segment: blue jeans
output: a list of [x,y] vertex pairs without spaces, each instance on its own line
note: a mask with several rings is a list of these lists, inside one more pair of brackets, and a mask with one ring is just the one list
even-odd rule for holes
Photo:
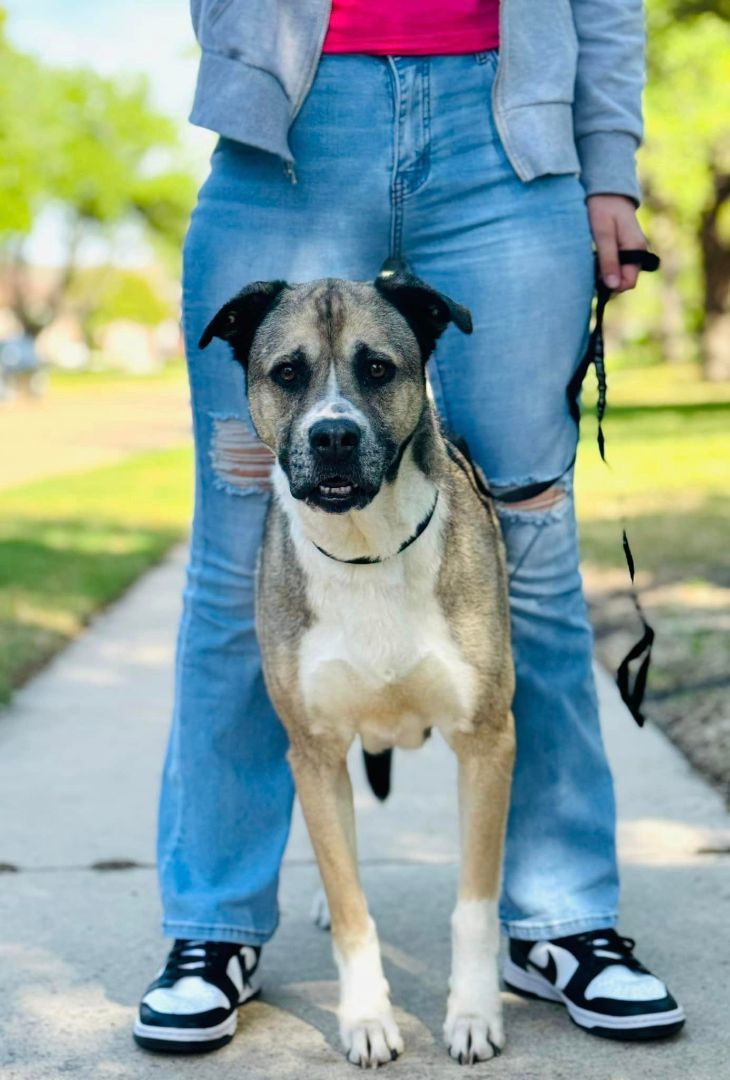
[[196,348],[202,329],[221,304],[250,280],[278,278],[300,281],[327,276],[372,280],[388,253],[403,254],[418,275],[472,309],[475,333],[466,339],[451,328],[438,346],[429,374],[445,427],[464,436],[495,490],[564,475],[550,509],[500,508],[508,555],[517,692],[514,705],[518,746],[507,842],[501,915],[508,933],[528,940],[614,925],[618,892],[613,791],[601,738],[591,664],[592,638],[582,594],[569,466],[578,436],[566,402],[566,386],[585,346],[593,282],[591,244],[583,191],[575,175],[548,176],[525,184],[517,178],[503,151],[489,108],[496,53],[432,58],[325,57],[291,135],[298,181],[291,184],[277,158],[221,139],[191,221],[184,252],[184,327],[193,405],[196,452],[196,497],[188,578],[178,646],[174,719],[162,786],[158,857],[166,935],[262,944],[277,928],[277,879],[290,823],[294,787],[285,758],[288,742],[264,688],[254,626],[254,570],[269,494],[260,475],[248,422],[242,371],[219,340],[203,353]]

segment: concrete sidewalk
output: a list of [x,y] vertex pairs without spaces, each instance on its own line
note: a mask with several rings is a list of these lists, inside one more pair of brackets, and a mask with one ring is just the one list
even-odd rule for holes
[[[276,938],[265,950],[265,997],[242,1010],[238,1038],[210,1058],[168,1059],[143,1054],[132,1043],[130,1029],[139,993],[157,969],[166,949],[159,935],[153,844],[157,784],[170,710],[172,653],[183,565],[179,554],[147,577],[24,690],[0,719],[0,885],[0,1078],[30,1080],[62,1077],[222,1080],[350,1078],[355,1074],[339,1052],[335,1016],[336,988],[329,937],[310,924],[309,907],[319,880],[300,817],[295,820],[282,879],[282,923]],[[648,1045],[618,1044],[590,1037],[573,1027],[562,1009],[505,995],[508,1048],[497,1061],[474,1067],[472,1074],[520,1079],[711,1080],[730,1075],[730,931],[730,820],[719,800],[655,729],[637,730],[605,676],[600,678],[605,732],[617,781],[623,873],[622,931],[640,939],[640,957],[668,980],[689,1014],[685,1033],[673,1042]],[[379,927],[397,1014],[408,1050],[384,1075],[407,1078],[458,1076],[440,1041],[448,971],[448,919],[456,886],[456,823],[453,761],[440,740],[434,738],[421,752],[396,756],[395,795],[383,808],[364,789],[359,761],[353,761],[364,883]]]

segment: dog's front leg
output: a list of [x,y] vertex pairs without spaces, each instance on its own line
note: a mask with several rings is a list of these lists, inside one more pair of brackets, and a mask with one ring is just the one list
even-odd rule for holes
[[478,727],[474,734],[457,735],[452,742],[459,764],[459,802],[462,852],[458,901],[452,916],[452,970],[444,1034],[450,1055],[464,1065],[493,1057],[505,1045],[498,975],[499,926],[498,903],[502,855],[514,751],[513,721],[511,715],[496,729],[491,724]]
[[340,999],[339,1012],[340,1034],[348,1060],[363,1067],[374,1067],[394,1059],[404,1048],[391,1008],[388,984],[383,973],[376,927],[369,913],[358,875],[352,790],[344,754],[317,755],[310,745],[302,750],[291,747],[290,759],[298,793],[318,862],[330,909],[334,954],[340,977]]

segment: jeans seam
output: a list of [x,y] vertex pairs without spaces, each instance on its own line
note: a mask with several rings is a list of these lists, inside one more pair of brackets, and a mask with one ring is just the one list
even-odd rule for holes
[[[180,724],[178,715],[182,698],[181,685],[192,620],[192,599],[186,595],[183,622],[181,626],[176,660],[174,708],[171,738],[179,738]],[[183,820],[185,799],[181,793],[171,835],[171,840],[164,858],[159,860],[158,878],[162,884],[163,874],[176,857],[181,847],[184,828]],[[202,470],[201,454],[198,448],[203,444],[200,435],[200,417],[191,403],[192,420],[195,438],[195,503],[194,518],[198,517],[198,509],[203,515],[204,487],[201,474]],[[194,530],[189,547],[187,575],[194,559],[202,560],[205,553],[205,536],[200,536],[201,530]],[[185,352],[188,359],[188,375],[192,404],[192,373],[189,366],[189,353],[187,339],[185,345]],[[183,778],[184,770],[178,769],[177,782],[183,794]],[[183,323],[185,320],[185,304],[183,300]],[[163,907],[166,890],[160,889],[163,894]]]
[[[182,676],[183,662],[182,658],[186,647],[192,618],[189,603],[186,604],[183,620],[180,630],[180,640],[179,645],[180,661],[175,676],[175,712],[177,712],[181,698],[180,687]],[[163,859],[160,860],[158,875],[161,879],[167,868],[174,859],[179,849],[183,829],[182,820],[182,808],[184,800],[180,798],[178,805],[172,835],[173,839]],[[176,716],[174,717],[171,738],[177,740],[179,733],[179,724]],[[178,769],[178,782],[181,788],[183,783],[182,776],[184,770]],[[175,757],[179,756],[175,752]]]
[[403,194],[402,181],[398,178],[395,182],[393,192],[393,217],[391,235],[392,239],[391,244],[392,250],[391,254],[396,257],[400,256],[402,248],[403,220]]
[[422,144],[423,150],[420,164],[414,172],[418,179],[412,185],[402,180],[402,201],[418,194],[430,178],[430,159],[431,155],[430,134],[431,123],[430,104],[430,68],[428,60],[424,60],[420,66],[420,72],[422,87],[422,102],[423,110],[422,133],[423,140]]
[[[603,929],[615,924],[618,918],[617,910],[612,911],[574,917],[570,919],[556,920],[541,922],[527,922],[517,919],[501,919],[502,929],[510,936],[520,938],[524,940],[538,940],[547,935],[554,936],[566,936],[572,929],[576,932],[583,932],[592,929]],[[563,931],[563,934],[553,934],[555,930]]]
[[[206,495],[203,477],[203,449],[202,416],[194,405],[190,351],[187,337],[185,343],[185,353],[188,367],[195,450],[195,501],[194,520],[204,520]],[[182,699],[181,686],[182,676],[187,664],[187,656],[190,630],[192,623],[192,598],[186,595],[184,636],[181,631],[179,650],[176,660],[175,683],[175,710],[172,729],[177,734],[180,728],[179,711]],[[161,883],[163,873],[177,857],[183,843],[184,825],[184,809],[185,804],[183,780],[184,770],[179,769],[178,783],[181,791],[170,845],[164,859],[160,861],[158,876]],[[188,573],[193,560],[203,564],[208,546],[204,529],[193,529],[188,560]],[[163,905],[163,926],[165,922],[164,909],[167,890],[161,888]],[[185,317],[186,305],[183,299],[183,320]]]
[[392,147],[393,159],[391,181],[391,256],[397,257],[401,254],[402,234],[402,204],[403,200],[402,181],[399,176],[400,129],[404,106],[404,102],[400,86],[400,78],[398,70],[392,57],[388,56],[386,60],[391,79],[391,85],[393,96],[393,115],[394,119]]
[[226,940],[240,941],[241,944],[263,944],[270,940],[278,927],[278,921],[268,930],[257,930],[240,926],[235,924],[195,922],[183,920],[164,919],[162,926],[164,936],[178,936],[167,932],[176,930],[192,931],[195,936],[203,935],[202,940],[217,940],[214,936],[209,935],[226,934]]

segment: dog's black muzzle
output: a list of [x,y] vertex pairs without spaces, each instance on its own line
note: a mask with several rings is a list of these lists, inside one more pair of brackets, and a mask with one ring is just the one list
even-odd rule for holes
[[291,494],[311,506],[329,513],[344,513],[353,509],[362,509],[371,501],[380,489],[380,482],[374,483],[372,477],[366,478],[361,462],[362,434],[359,425],[349,418],[333,418],[316,421],[308,432],[306,452],[279,454],[279,461],[289,481]]
[[360,465],[359,455],[363,435],[358,424],[349,418],[340,417],[320,420],[313,424],[308,434],[309,452],[309,477],[295,484],[290,476],[291,493],[297,498],[302,498],[310,505],[329,513],[343,513],[353,509],[360,509],[369,503],[380,488],[365,482]]

